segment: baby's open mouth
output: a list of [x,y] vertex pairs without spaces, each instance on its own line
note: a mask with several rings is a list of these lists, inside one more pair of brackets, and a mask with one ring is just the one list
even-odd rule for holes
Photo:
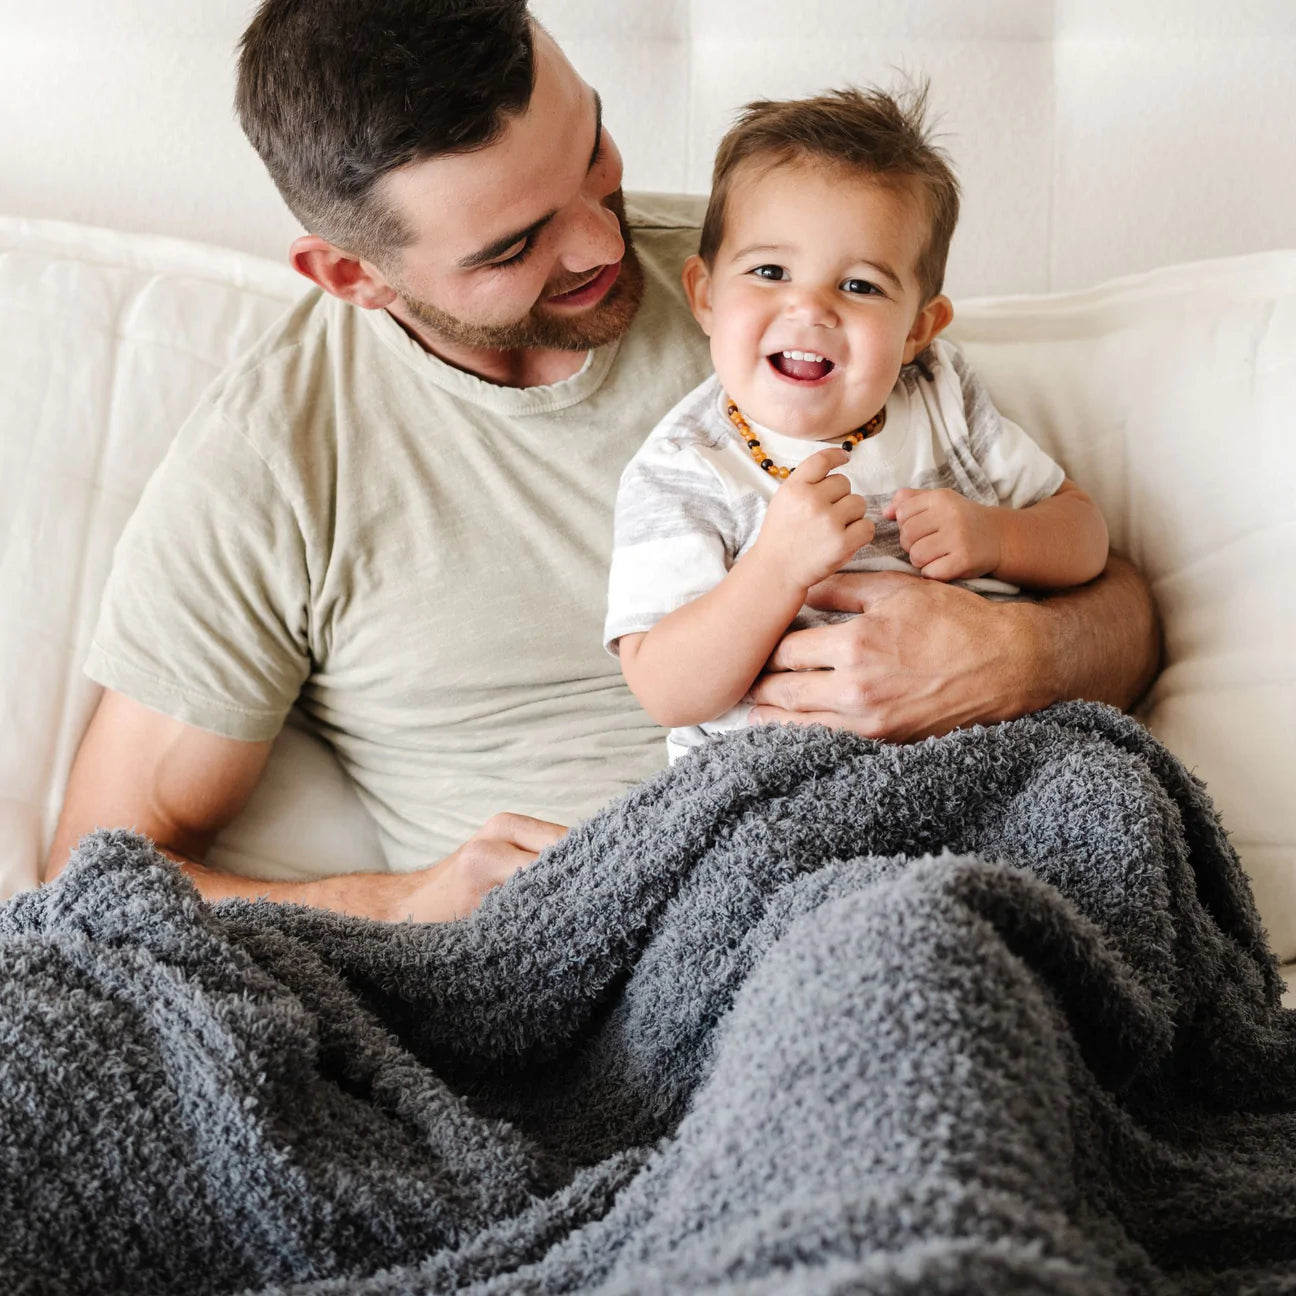
[[786,350],[772,354],[767,357],[770,364],[783,376],[797,381],[812,382],[825,378],[834,368],[833,362],[816,353],[796,350]]

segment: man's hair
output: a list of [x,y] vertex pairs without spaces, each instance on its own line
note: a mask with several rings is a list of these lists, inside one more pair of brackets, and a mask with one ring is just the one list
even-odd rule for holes
[[533,31],[525,0],[265,0],[241,40],[235,103],[242,126],[287,204],[306,229],[355,254],[378,260],[411,242],[412,234],[374,187],[388,171],[434,156],[472,151],[496,142],[512,117],[529,105],[534,82]]
[[958,217],[960,188],[943,150],[932,144],[927,127],[927,86],[923,85],[897,96],[878,89],[846,88],[808,99],[783,101],[760,100],[747,104],[719,146],[714,167],[711,195],[702,230],[699,255],[711,267],[723,238],[726,209],[735,176],[752,162],[770,164],[807,161],[858,173],[883,183],[913,186],[925,207],[930,228],[915,269],[926,301],[941,291],[949,246]]

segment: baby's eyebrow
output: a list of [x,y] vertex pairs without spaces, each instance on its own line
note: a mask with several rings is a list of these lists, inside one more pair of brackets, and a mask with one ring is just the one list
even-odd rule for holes
[[874,270],[882,277],[888,280],[897,288],[903,288],[901,280],[895,272],[885,264],[866,260],[862,260],[857,263]]

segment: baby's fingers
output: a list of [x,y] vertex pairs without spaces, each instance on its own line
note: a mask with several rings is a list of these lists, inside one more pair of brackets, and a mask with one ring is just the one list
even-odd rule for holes
[[797,482],[812,484],[823,480],[834,469],[843,465],[849,461],[850,455],[839,446],[832,446],[811,455],[793,471]]
[[890,501],[883,510],[884,517],[902,524],[910,517],[924,509],[926,502],[924,497],[930,492],[906,488],[901,488],[895,492]]

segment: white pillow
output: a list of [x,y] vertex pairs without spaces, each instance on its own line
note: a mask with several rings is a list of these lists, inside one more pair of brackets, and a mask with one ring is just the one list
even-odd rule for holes
[[1150,581],[1164,624],[1166,665],[1140,712],[1154,733],[1205,781],[1250,877],[1274,947],[1283,959],[1296,958],[1296,533],[1296,252],[1279,252],[1161,269],[1072,294],[968,302],[959,307],[954,333],[987,382],[1001,409],[1033,434],[1097,500],[1107,516],[1114,546],[1132,558]]

